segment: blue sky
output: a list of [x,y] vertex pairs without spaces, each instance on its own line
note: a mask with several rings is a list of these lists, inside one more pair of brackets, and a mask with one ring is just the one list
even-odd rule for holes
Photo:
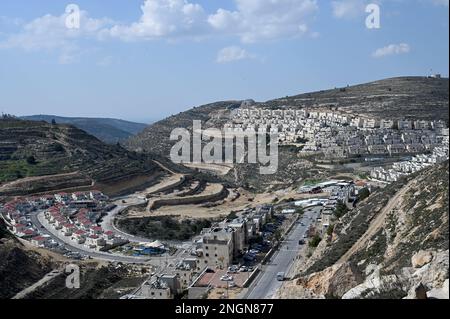
[[[66,6],[72,2],[45,0],[6,0],[0,2],[0,111],[17,115],[50,114],[69,116],[113,117],[145,122],[178,113],[191,107],[220,100],[252,98],[259,101],[295,94],[404,75],[427,75],[432,71],[448,77],[449,64],[449,29],[448,0],[342,0],[338,1],[304,0],[232,0],[216,1],[194,0],[85,0],[73,1],[81,10],[80,29],[70,30],[66,27]],[[367,29],[365,21],[368,15],[365,11],[366,5],[373,2],[380,6],[381,25],[380,29]]]

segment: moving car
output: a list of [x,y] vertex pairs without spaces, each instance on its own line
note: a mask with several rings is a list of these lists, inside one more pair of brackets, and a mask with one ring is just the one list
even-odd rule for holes
[[285,274],[284,272],[280,272],[276,275],[278,276],[276,277],[278,281],[284,281],[285,279]]

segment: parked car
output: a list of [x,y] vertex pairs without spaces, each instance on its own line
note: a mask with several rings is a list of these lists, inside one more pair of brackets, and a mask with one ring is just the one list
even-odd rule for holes
[[299,245],[305,245],[305,241],[302,239],[300,240],[299,241]]
[[248,270],[248,268],[246,266],[242,266],[239,270],[239,272],[247,272]]
[[244,260],[249,261],[254,261],[256,259],[255,256],[252,256],[248,254],[247,253],[244,257]]
[[233,277],[228,275],[225,275],[219,278],[221,279],[219,280],[224,281],[233,281]]
[[228,273],[237,273],[239,270],[238,266],[232,265],[234,266],[229,267],[228,269]]

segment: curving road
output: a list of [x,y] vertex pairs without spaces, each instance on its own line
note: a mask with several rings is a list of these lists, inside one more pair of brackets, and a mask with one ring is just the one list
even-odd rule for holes
[[109,261],[123,262],[124,263],[148,264],[151,260],[147,258],[146,259],[142,258],[136,257],[121,256],[104,252],[98,252],[84,248],[78,247],[69,239],[63,240],[57,233],[55,229],[54,233],[48,225],[43,225],[46,223],[43,221],[41,222],[42,218],[39,218],[39,214],[42,214],[42,212],[34,212],[30,214],[30,220],[39,230],[42,233],[49,236],[58,243],[64,245],[65,247],[73,252],[75,252],[92,257],[92,258]]

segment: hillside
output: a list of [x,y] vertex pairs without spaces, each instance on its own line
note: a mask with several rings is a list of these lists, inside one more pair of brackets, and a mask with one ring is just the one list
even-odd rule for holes
[[59,124],[70,124],[96,137],[106,143],[113,144],[127,139],[132,136],[137,134],[147,127],[146,124],[130,122],[118,119],[100,118],[66,117],[62,117],[50,115],[34,115],[30,116],[25,116],[20,118],[33,121],[45,121],[51,124],[54,119]]
[[448,299],[449,235],[449,162],[443,163],[402,180],[374,193],[356,209],[343,217],[335,227],[333,235],[322,242],[298,274],[298,278],[285,285],[278,295],[283,298],[300,298],[306,296],[333,298],[423,298],[425,293],[430,297],[441,298],[444,292]]
[[3,219],[0,219],[0,299],[5,299],[13,297],[18,292],[39,280],[47,273],[52,270],[52,263],[50,259],[42,257],[38,253],[26,250],[24,247],[7,232]]
[[449,78],[444,79],[421,77],[397,77],[348,87],[303,94],[269,101],[263,104],[272,107],[291,106],[300,108],[307,107],[326,107],[350,113],[365,115],[377,118],[391,118],[395,119],[408,118],[431,120],[441,120],[448,121],[449,113]]
[[45,192],[54,190],[84,187],[89,188],[95,187],[110,194],[115,194],[140,184],[148,183],[161,174],[161,168],[154,163],[149,156],[130,152],[117,145],[109,145],[73,126],[60,124],[54,125],[43,122],[28,121],[13,119],[1,119],[0,124],[0,196],[11,196]]
[[150,125],[143,131],[137,135],[129,138],[124,144],[128,149],[135,151],[140,151],[145,150],[168,158],[169,156],[171,147],[176,143],[170,140],[170,135],[173,129],[180,128],[192,129],[193,121],[198,120],[202,121],[203,128],[214,127],[222,127],[225,122],[229,119],[230,111],[235,108],[237,108],[241,105],[241,101],[223,101],[192,108],[189,110],[169,117],[163,120]]
[[[221,128],[229,120],[232,109],[248,106],[265,108],[270,107],[276,108],[280,107],[299,108],[308,107],[321,109],[326,108],[339,109],[345,112],[376,117],[392,118],[409,117],[419,119],[448,120],[448,98],[449,90],[448,79],[438,79],[422,77],[400,77],[332,90],[303,94],[291,97],[273,100],[262,103],[236,101],[220,102],[197,107],[173,116],[149,126],[141,133],[127,140],[124,144],[128,149],[135,151],[147,151],[156,153],[161,156],[168,158],[172,147],[175,142],[169,140],[171,131],[176,128],[192,128],[192,120],[201,120],[204,128],[214,127]],[[239,164],[225,176],[220,176],[223,180],[260,191],[276,185],[280,187],[288,187],[304,179],[321,173],[310,170],[314,159],[301,159],[296,156],[298,152],[293,148],[280,148],[279,168],[276,174],[264,176],[258,174],[259,165],[249,164]]]
[[[409,118],[448,121],[449,111],[449,80],[423,77],[399,77],[348,87],[303,94],[290,97],[272,100],[262,103],[252,103],[253,107],[326,108],[338,109],[345,112],[382,118]],[[174,142],[169,141],[170,133],[174,128],[192,128],[192,120],[201,120],[205,128],[211,127],[222,128],[229,117],[232,109],[239,108],[242,101],[225,101],[199,106],[150,125],[142,132],[136,136],[131,137],[123,145],[132,150],[145,150],[154,152],[160,155],[168,157],[172,146]]]

